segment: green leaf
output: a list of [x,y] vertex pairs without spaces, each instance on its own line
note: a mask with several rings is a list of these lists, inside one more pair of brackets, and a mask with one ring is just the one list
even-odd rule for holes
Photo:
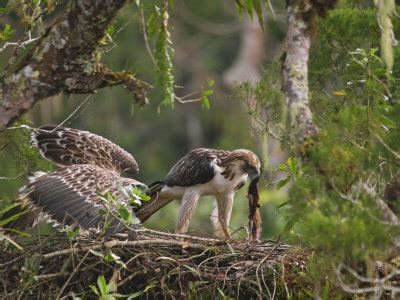
[[264,24],[263,11],[261,3],[261,0],[252,0],[254,8],[256,12],[260,26],[263,30],[264,28]]
[[288,200],[284,202],[277,206],[278,209],[280,209],[290,205],[293,201],[291,198],[290,200]]
[[104,256],[101,252],[90,249],[89,248],[89,252],[90,252],[95,255],[99,257],[104,258]]
[[110,37],[114,34],[115,30],[115,26],[113,24],[109,26],[108,26],[106,30],[106,34],[110,36]]
[[246,0],[245,5],[251,19],[253,19],[253,13],[254,11],[253,4],[252,0]]
[[26,209],[25,211],[24,211],[17,213],[16,214],[5,219],[0,220],[0,226],[5,226],[3,225],[7,224],[12,221],[18,218],[22,215],[28,212],[27,211]]
[[290,181],[291,177],[292,176],[289,176],[279,181],[278,182],[276,186],[277,190],[279,190],[283,187]]
[[322,295],[322,299],[324,300],[328,300],[329,299],[330,287],[329,281],[327,280],[323,289]]
[[100,296],[100,294],[96,286],[92,285],[90,285],[88,286],[92,289],[93,293],[99,296]]
[[114,298],[113,295],[109,294],[105,295],[101,295],[103,296],[99,297],[99,300],[115,300],[115,296]]
[[293,174],[297,173],[298,170],[297,163],[296,159],[292,157],[289,157],[287,161],[287,164],[292,174],[293,172]]
[[156,286],[155,282],[150,282],[146,287],[144,290],[140,291],[138,291],[128,296],[130,297],[126,298],[129,300],[131,299],[134,299],[139,297],[145,293],[149,290],[155,287]]
[[144,292],[142,291],[138,291],[134,293],[128,296],[130,297],[126,298],[129,300],[130,299],[134,299],[140,297],[142,295],[143,295]]
[[115,298],[125,298],[128,296],[126,295],[117,293],[113,293],[109,295]]
[[396,128],[397,126],[395,122],[384,115],[380,114],[378,118],[382,125],[383,125],[389,128]]
[[133,219],[132,213],[131,212],[126,206],[122,205],[118,207],[118,212],[121,217],[127,224],[131,224]]
[[236,0],[236,9],[239,16],[241,18],[245,10],[245,9],[243,5],[240,0]]
[[149,201],[151,198],[148,194],[139,188],[138,187],[134,187],[131,191],[131,199],[136,199],[142,201]]
[[12,35],[15,31],[15,30],[10,28],[12,27],[8,24],[6,24],[4,28],[0,33],[0,40],[3,41],[10,39]]
[[107,287],[107,283],[105,279],[104,275],[102,275],[98,277],[97,282],[99,288],[102,296],[107,295],[108,293]]
[[105,261],[110,262],[112,262],[120,259],[120,257],[112,252],[110,249],[104,257]]
[[283,232],[287,232],[292,229],[295,224],[296,223],[297,223],[300,217],[297,213],[296,215],[291,216],[291,217],[285,225],[283,230],[285,231]]
[[290,173],[290,170],[287,164],[283,163],[281,163],[277,166],[276,166],[274,170],[277,171],[278,171],[278,170],[283,172]]
[[203,94],[201,98],[202,106],[203,107],[207,109],[211,108],[210,107],[210,103],[209,99],[207,95]]
[[80,227],[77,227],[73,229],[68,226],[66,226],[65,230],[66,234],[69,239],[72,239],[79,235],[80,231]]
[[0,215],[5,214],[3,213],[7,212],[13,208],[18,206],[21,204],[19,203],[14,203],[12,204],[7,206],[1,210],[0,211]]

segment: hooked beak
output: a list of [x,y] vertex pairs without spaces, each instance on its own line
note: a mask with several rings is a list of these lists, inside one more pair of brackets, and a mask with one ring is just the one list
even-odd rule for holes
[[247,169],[247,172],[252,182],[253,181],[258,182],[260,178],[260,171],[257,169],[253,167],[251,167]]

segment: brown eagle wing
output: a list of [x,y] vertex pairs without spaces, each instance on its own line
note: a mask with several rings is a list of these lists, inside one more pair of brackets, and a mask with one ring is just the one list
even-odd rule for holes
[[[129,202],[129,197],[124,193],[122,189],[137,187],[144,190],[147,189],[145,185],[133,179],[119,177],[115,173],[97,167],[92,165],[74,165],[70,167],[63,168],[57,171],[32,178],[27,186],[22,189],[20,199],[33,209],[43,211],[49,219],[61,224],[68,225],[78,225],[84,229],[95,228],[101,228],[104,224],[104,216],[103,212],[105,205],[99,197],[109,191],[119,201]],[[122,225],[119,221],[114,219],[109,226],[114,231],[121,229]]]
[[213,162],[217,164],[223,156],[227,155],[228,151],[200,148],[191,151],[179,160],[172,168],[162,182],[168,186],[190,186],[207,183],[213,179],[216,173],[213,166]]
[[119,173],[123,171],[129,171],[136,174],[139,171],[139,167],[133,156],[118,146],[107,139],[89,132],[65,127],[59,127],[52,125],[47,125],[41,127],[33,132],[31,138],[32,144],[39,149],[43,157],[57,165],[62,167],[77,164],[91,164],[108,169],[112,169]]

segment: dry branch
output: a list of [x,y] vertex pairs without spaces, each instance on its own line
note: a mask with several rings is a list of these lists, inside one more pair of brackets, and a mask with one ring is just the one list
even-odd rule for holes
[[47,30],[28,54],[14,69],[7,72],[0,80],[0,132],[27,111],[38,101],[62,92],[71,93],[92,93],[100,88],[108,86],[122,85],[134,93],[135,101],[139,104],[146,104],[145,88],[148,86],[127,72],[113,72],[99,62],[99,57],[97,49],[100,40],[104,37],[106,29],[127,0],[121,0],[106,1],[100,0],[75,0],[69,6],[68,11],[51,26]]

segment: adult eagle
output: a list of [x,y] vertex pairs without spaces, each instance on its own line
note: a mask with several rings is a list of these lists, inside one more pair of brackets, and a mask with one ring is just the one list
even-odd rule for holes
[[236,191],[243,187],[248,177],[253,181],[257,182],[260,175],[260,162],[257,156],[249,150],[241,149],[230,151],[201,148],[193,150],[180,159],[172,168],[164,179],[154,183],[149,186],[153,196],[151,201],[145,203],[139,210],[136,215],[142,223],[147,220],[150,216],[170,202],[175,199],[182,199],[182,204],[180,209],[176,227],[176,233],[182,234],[186,232],[200,197],[208,195],[214,196],[216,200],[216,204],[211,215],[211,219],[217,236],[230,238],[229,225],[231,215],[234,196]]
[[[31,226],[45,218],[57,224],[79,226],[84,229],[100,228],[104,226],[105,217],[103,212],[105,207],[104,197],[111,197],[114,205],[110,205],[111,211],[118,205],[122,205],[133,213],[131,205],[132,193],[137,190],[148,191],[147,187],[142,183],[133,179],[121,177],[122,171],[128,171],[135,174],[139,172],[139,167],[132,155],[107,139],[86,131],[49,125],[41,127],[33,132],[31,138],[32,144],[39,149],[42,156],[57,165],[59,169],[51,173],[37,172],[31,176],[27,185],[21,188],[19,198],[21,205],[17,209],[28,209],[28,213],[7,226],[12,227],[26,227]],[[117,231],[124,226],[110,214],[108,218],[108,230]],[[14,209],[7,214],[15,213]]]

